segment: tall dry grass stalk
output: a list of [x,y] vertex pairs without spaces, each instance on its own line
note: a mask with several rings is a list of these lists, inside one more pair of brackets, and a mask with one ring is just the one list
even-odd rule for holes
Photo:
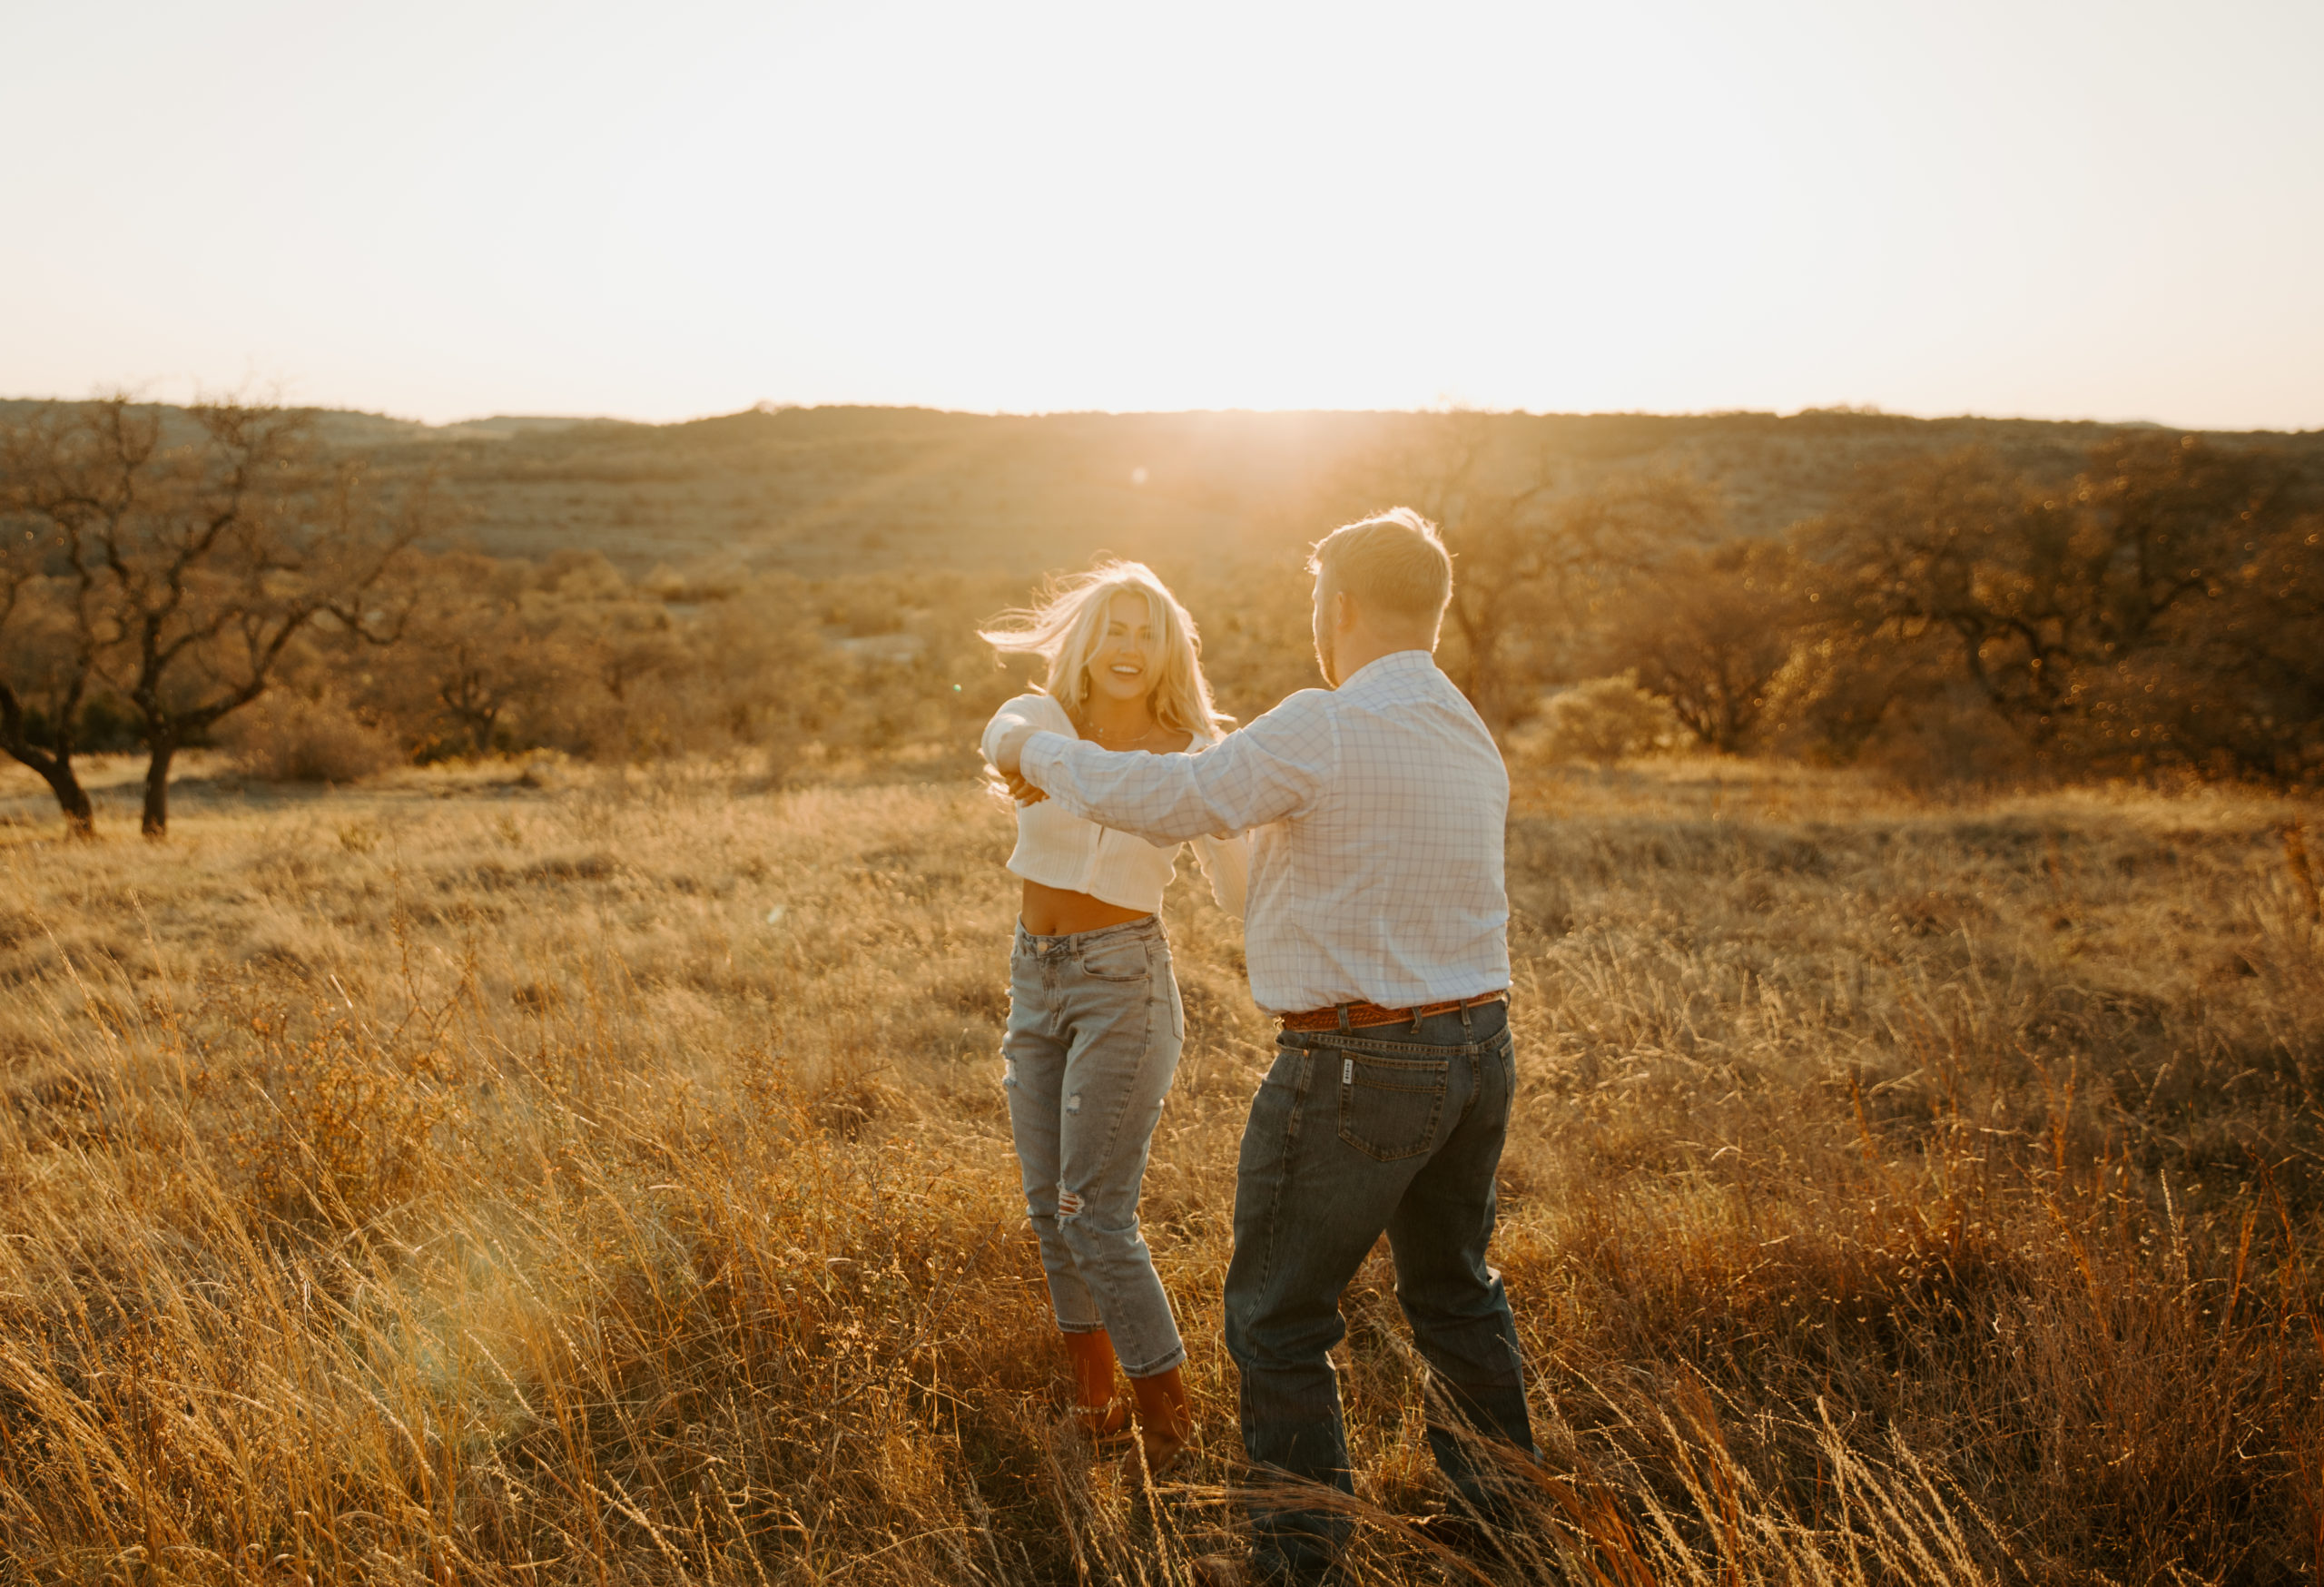
[[[1055,1426],[1063,1370],[1016,1192],[994,1055],[1005,1010],[1006,821],[970,791],[938,785],[768,792],[751,768],[694,765],[679,776],[418,774],[328,797],[184,798],[171,844],[55,843],[40,825],[0,831],[0,1545],[18,1575],[93,1581],[1186,1582],[1193,1558],[1233,1543],[1234,1395],[1216,1326],[1236,1137],[1268,1033],[1243,991],[1235,928],[1183,882],[1168,906],[1192,1037],[1147,1179],[1147,1229],[1187,1331],[1201,1427],[1192,1474],[1159,1485],[1090,1456]],[[1527,1337],[1544,1453],[1529,1532],[1498,1559],[1455,1560],[1403,1523],[1443,1502],[1422,1434],[1424,1382],[1403,1343],[1384,1257],[1351,1289],[1345,1360],[1364,1580],[1738,1583],[2309,1580],[2322,1533],[2318,1142],[2324,934],[2284,863],[2286,805],[2235,796],[2076,794],[1925,806],[1827,776],[1704,765],[1522,779],[1510,843],[1522,1087],[1496,1249]]]

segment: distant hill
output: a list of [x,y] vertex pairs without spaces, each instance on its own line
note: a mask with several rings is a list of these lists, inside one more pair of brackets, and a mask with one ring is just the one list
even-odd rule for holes
[[[497,416],[436,426],[379,413],[356,410],[320,409],[316,411],[316,432],[332,445],[351,448],[375,448],[398,444],[457,439],[501,439],[526,433],[562,429],[583,424],[620,422],[574,416]],[[55,404],[45,399],[0,399],[0,422],[16,419]],[[172,405],[171,413],[183,412]]]
[[[538,557],[566,547],[599,549],[625,569],[783,568],[814,577],[910,565],[1018,575],[1080,563],[1098,549],[1173,562],[1216,555],[1289,553],[1349,514],[1393,498],[1445,422],[1440,415],[1386,412],[980,415],[903,408],[822,407],[755,410],[668,426],[540,416],[501,416],[434,427],[369,413],[321,413],[320,433],[395,473],[429,469],[458,488],[477,512],[462,539],[496,554]],[[2033,474],[2067,475],[2093,443],[2142,427],[1974,418],[1921,419],[1846,409],[1786,415],[1494,415],[1472,421],[1489,440],[1490,471],[1512,478],[1541,467],[1576,488],[1620,471],[1687,470],[1721,491],[1738,533],[1769,534],[1826,508],[1861,466],[1908,455],[1985,444]],[[2324,457],[2324,432],[2216,436],[2230,444],[2270,443]],[[0,419],[32,405],[0,400]]]

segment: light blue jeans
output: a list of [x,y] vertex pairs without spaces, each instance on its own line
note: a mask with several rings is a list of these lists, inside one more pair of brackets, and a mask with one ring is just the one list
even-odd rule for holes
[[1141,1231],[1137,1208],[1150,1144],[1183,1045],[1185,1020],[1159,917],[1148,918],[1086,933],[1041,937],[1018,928],[1011,961],[1011,1007],[1003,1049],[1006,1090],[1029,1214],[1037,1234],[1058,1326],[1066,1333],[1107,1330],[1125,1372],[1133,1377],[1153,1376],[1182,1363],[1187,1354]]

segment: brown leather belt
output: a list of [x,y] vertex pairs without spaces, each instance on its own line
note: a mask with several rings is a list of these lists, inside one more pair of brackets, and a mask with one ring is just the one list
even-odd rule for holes
[[1353,1029],[1413,1021],[1507,999],[1506,989],[1467,999],[1422,1005],[1406,1009],[1392,1009],[1364,1001],[1277,1016],[1284,1031],[1339,1030],[1344,1013],[1346,1028]]

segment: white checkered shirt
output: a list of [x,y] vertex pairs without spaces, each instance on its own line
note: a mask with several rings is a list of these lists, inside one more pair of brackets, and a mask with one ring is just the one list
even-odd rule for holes
[[1374,660],[1333,691],[1305,689],[1200,754],[1116,753],[1052,731],[1035,734],[1021,750],[1022,774],[1073,813],[1160,843],[1248,831],[1253,837],[1246,936],[1251,993],[1263,1010],[1284,1014],[1365,1000],[1392,1009],[1478,996],[1510,985],[1503,847],[1509,783],[1502,758],[1481,718],[1424,651],[1410,649]]

